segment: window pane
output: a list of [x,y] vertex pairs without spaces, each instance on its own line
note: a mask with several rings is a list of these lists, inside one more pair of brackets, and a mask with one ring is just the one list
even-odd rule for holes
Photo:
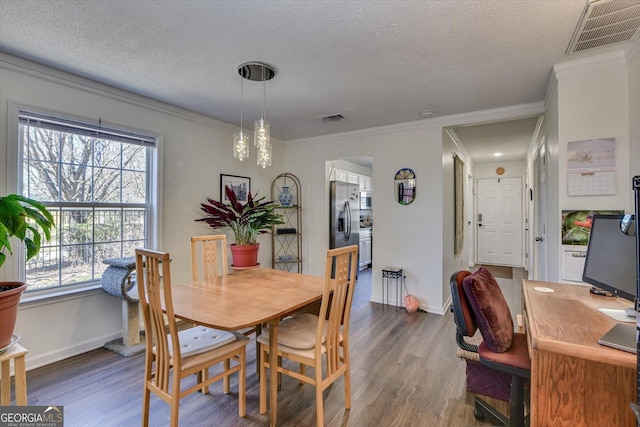
[[100,209],[95,211],[94,240],[96,242],[115,242],[121,240],[122,226],[122,214],[120,209],[115,210],[111,209]]
[[122,176],[123,181],[122,188],[123,203],[146,203],[146,172],[123,171]]
[[127,144],[123,144],[123,152],[122,157],[123,165],[123,169],[140,171],[145,172],[147,168],[147,161],[146,157],[147,149],[141,146]]
[[95,165],[98,167],[102,167],[114,169],[121,169],[122,165],[121,160],[122,143],[105,139],[97,139],[95,145]]
[[59,179],[58,175],[59,169],[58,165],[54,163],[42,161],[24,161],[23,166],[26,172],[23,178],[23,194],[31,198],[42,201],[58,201],[59,189],[58,183]]
[[34,290],[58,285],[59,281],[59,259],[60,255],[58,246],[42,246],[38,255],[27,262],[26,267],[26,281],[28,284],[28,290]]
[[79,245],[61,246],[61,277],[62,283],[67,284],[83,282],[89,281],[93,279],[92,269],[93,265],[93,245],[88,244],[84,245]]
[[[145,233],[145,209],[132,209],[123,211],[123,234],[122,238],[124,241],[144,239]],[[130,255],[125,254],[124,256],[132,256],[135,254],[131,253]]]
[[61,244],[76,244],[89,243],[92,241],[93,229],[93,209],[63,209],[62,214],[62,219],[56,223],[61,236]]
[[86,165],[91,164],[94,138],[90,137],[63,132],[53,131],[47,131],[59,135],[59,141],[61,153],[61,162],[74,165]]
[[117,169],[99,168],[94,168],[94,185],[95,191],[93,196],[96,203],[120,203],[122,178],[121,170]]

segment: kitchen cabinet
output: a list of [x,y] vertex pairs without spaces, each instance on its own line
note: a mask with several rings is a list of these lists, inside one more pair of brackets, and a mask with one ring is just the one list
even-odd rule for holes
[[334,173],[334,177],[336,181],[340,181],[358,185],[360,191],[372,191],[372,177],[351,172],[339,169],[335,169]]
[[[272,240],[272,269],[302,273],[302,232],[301,187],[300,182],[296,176],[290,173],[284,173],[279,175],[273,180],[271,190],[271,197],[278,206],[275,210],[283,216],[284,224],[274,226],[271,234]],[[285,198],[282,193],[289,193]]]
[[371,266],[372,262],[372,233],[370,229],[360,229],[359,233],[360,237],[359,244],[359,269],[362,270],[367,268]]
[[360,191],[363,192],[371,192],[372,190],[372,180],[371,176],[359,175],[359,183]]
[[354,173],[343,170],[337,169],[335,171],[335,180],[359,185],[359,175]]

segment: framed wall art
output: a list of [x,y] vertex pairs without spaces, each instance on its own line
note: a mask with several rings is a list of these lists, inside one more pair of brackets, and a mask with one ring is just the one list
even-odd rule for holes
[[454,165],[454,193],[455,204],[454,206],[455,214],[454,236],[455,234],[454,252],[457,256],[462,251],[464,244],[464,183],[464,163],[461,158],[455,154],[453,155]]
[[231,188],[239,202],[247,203],[248,199],[248,195],[251,190],[250,186],[251,180],[249,177],[221,174],[220,177],[220,202],[225,203],[230,202],[226,196],[225,187]]

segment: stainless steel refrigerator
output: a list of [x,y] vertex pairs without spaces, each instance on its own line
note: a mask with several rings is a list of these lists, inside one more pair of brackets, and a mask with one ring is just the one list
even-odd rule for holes
[[330,181],[330,249],[353,245],[359,245],[359,224],[360,190],[358,184],[354,184],[338,181]]

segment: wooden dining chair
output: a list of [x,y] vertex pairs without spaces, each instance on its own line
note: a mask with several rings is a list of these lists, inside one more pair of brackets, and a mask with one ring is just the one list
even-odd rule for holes
[[191,237],[191,251],[192,277],[194,281],[201,280],[206,280],[216,276],[229,274],[227,256],[227,244],[226,235],[208,235],[206,236],[195,236]]
[[[358,264],[358,245],[328,250],[326,258],[325,279],[322,300],[319,315],[304,313],[284,319],[280,324],[278,331],[278,359],[288,359],[300,364],[299,372],[284,367],[281,361],[277,367],[278,374],[285,374],[298,380],[316,386],[316,417],[318,426],[324,426],[323,405],[323,391],[343,375],[344,377],[345,409],[350,409],[351,405],[349,350],[349,321]],[[272,368],[269,364],[269,337],[267,328],[256,338],[260,346],[260,412],[265,414],[267,403],[267,381],[266,368]],[[305,366],[313,367],[313,375],[305,375]]]
[[[169,254],[146,249],[136,249],[136,270],[140,303],[144,321],[146,345],[142,425],[147,427],[149,423],[150,391],[154,393],[171,406],[170,426],[178,426],[179,399],[197,390],[205,391],[207,386],[221,379],[228,379],[233,373],[238,372],[239,416],[244,417],[246,413],[246,395],[245,391],[246,365],[246,346],[248,339],[240,334],[199,326],[179,331],[173,309]],[[181,380],[191,375],[198,374],[196,384],[183,389]],[[208,374],[209,368],[222,362],[225,368],[212,378]],[[225,381],[224,392],[229,393],[228,381]]]
[[[191,237],[191,249],[192,277],[193,281],[206,280],[221,275],[229,274],[228,265],[226,235],[209,235],[207,236],[195,236]],[[238,331],[247,337],[256,332],[256,328],[246,328]]]

